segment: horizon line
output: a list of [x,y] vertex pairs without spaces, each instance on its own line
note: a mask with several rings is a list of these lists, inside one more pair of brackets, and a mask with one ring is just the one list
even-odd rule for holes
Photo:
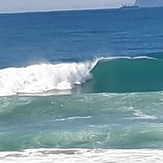
[[53,9],[47,10],[33,10],[25,11],[27,10],[23,11],[9,11],[1,12],[0,10],[0,14],[18,14],[21,13],[19,14],[23,13],[21,14],[26,13],[35,13],[50,12],[59,12],[74,11],[82,11],[97,10],[113,10],[121,8],[119,7],[101,7],[97,8],[93,7],[95,8],[81,8],[67,9],[59,9],[51,10]]

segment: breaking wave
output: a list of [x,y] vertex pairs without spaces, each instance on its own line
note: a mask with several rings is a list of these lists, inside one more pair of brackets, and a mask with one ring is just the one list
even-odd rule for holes
[[118,57],[100,58],[93,61],[81,62],[64,63],[50,64],[44,63],[25,67],[21,67],[17,68],[13,67],[2,69],[0,71],[0,96],[18,95],[27,94],[38,94],[38,95],[49,92],[53,92],[53,94],[63,94],[79,92],[79,93],[102,92],[128,92],[151,91],[156,91],[163,90],[163,64],[162,60],[155,58],[143,56],[131,58],[132,57]]
[[118,92],[116,93],[123,92],[138,92],[155,91],[159,91],[163,90],[163,61],[158,59],[144,56],[144,57],[140,56],[142,57],[128,58],[130,57],[122,58],[115,58],[111,60],[100,60],[97,64],[92,70],[91,73],[93,77],[93,80],[86,82],[83,86],[83,90],[85,90],[89,89],[89,92]]
[[53,90],[59,91],[66,90],[71,90],[74,86],[74,84],[80,84],[91,78],[91,74],[89,72],[93,63],[94,62],[85,62],[83,63],[70,63],[48,64],[43,64],[33,65],[25,67],[19,68],[8,68],[0,70],[0,96],[15,95],[15,94],[28,93],[39,93],[37,94]]

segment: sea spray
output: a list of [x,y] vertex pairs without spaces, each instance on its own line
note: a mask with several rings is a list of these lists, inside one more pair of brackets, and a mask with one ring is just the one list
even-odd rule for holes
[[49,64],[41,64],[18,68],[11,68],[1,69],[0,72],[0,96],[15,95],[13,94],[24,93],[40,93],[55,89],[58,90],[69,90],[73,88],[75,83],[76,84],[80,84],[91,78],[91,74],[89,73],[92,63],[88,63],[85,62],[81,63],[71,63]]

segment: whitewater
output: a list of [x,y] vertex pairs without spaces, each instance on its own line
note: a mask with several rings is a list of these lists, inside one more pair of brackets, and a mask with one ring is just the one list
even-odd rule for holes
[[157,163],[162,162],[163,158],[163,154],[161,150],[148,150],[144,149],[140,150],[103,150],[99,149],[95,150],[81,149],[73,149],[69,150],[55,149],[48,150],[44,149],[39,149],[41,150],[27,150],[22,152],[18,152],[6,153],[7,152],[1,153],[0,158],[1,158],[0,162],[5,162],[10,163],[10,162],[14,163],[23,162],[28,162],[29,160],[33,163],[39,162],[44,163],[50,163],[54,162],[61,163],[59,162],[71,163],[69,162],[74,163],[78,162],[81,163],[85,162],[86,163],[88,162],[93,163],[98,162],[107,163],[109,159],[109,162],[115,162],[119,163],[123,161],[124,163],[128,163],[133,162],[133,163],[140,162],[148,162],[150,163],[155,162]]
[[74,86],[74,84],[80,84],[91,78],[91,76],[89,73],[89,65],[82,63],[62,63],[58,64],[41,64],[29,66],[22,68],[8,68],[1,70],[0,71],[0,96],[14,95],[24,93],[41,93],[46,92],[52,90],[71,90]]

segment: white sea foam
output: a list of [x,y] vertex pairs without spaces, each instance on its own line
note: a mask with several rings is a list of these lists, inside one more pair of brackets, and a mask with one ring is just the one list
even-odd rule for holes
[[154,60],[158,60],[156,61],[160,60],[160,59],[152,57],[146,56],[136,56],[138,57],[133,57],[133,59],[145,59]]
[[163,162],[163,150],[138,149],[128,149],[124,150],[120,149],[107,149],[109,150],[102,149],[98,149],[94,150],[90,149],[36,149],[38,150],[32,149],[34,150],[26,150],[22,152],[0,152],[0,163],[25,163],[29,162],[34,163],[77,163],[75,162],[82,163],[114,163],[123,163],[121,162],[128,163],[151,163],[156,162],[154,163],[159,163]]
[[101,60],[105,61],[112,60],[123,59],[134,60],[143,59],[156,60],[160,60],[160,59],[152,57],[146,56],[138,56],[134,57],[130,56],[114,56],[110,57],[101,57],[96,60],[101,61]]
[[18,94],[25,93],[29,94],[32,93],[39,94],[43,92],[46,92],[50,90],[71,90],[74,86],[74,84],[80,84],[91,78],[90,69],[96,64],[96,60],[95,62],[72,63],[48,64],[43,64],[33,65],[25,67],[19,68],[12,68],[12,67],[0,70],[0,96],[5,96]]
[[153,115],[149,115],[145,114],[139,110],[134,110],[135,114],[134,112],[135,117],[136,115],[135,119],[149,119],[153,120],[158,119],[157,117]]
[[91,119],[93,117],[91,116],[86,116],[84,117],[80,116],[76,116],[74,117],[70,117],[58,119],[53,120],[57,122],[61,121],[65,121],[77,119]]

